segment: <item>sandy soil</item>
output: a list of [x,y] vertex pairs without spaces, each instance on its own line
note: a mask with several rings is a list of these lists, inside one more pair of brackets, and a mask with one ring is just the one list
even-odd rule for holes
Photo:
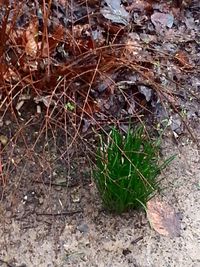
[[[181,236],[173,238],[161,236],[152,229],[150,227],[144,213],[136,213],[134,212],[120,216],[115,216],[107,214],[101,210],[100,203],[93,185],[81,187],[73,188],[71,192],[67,189],[57,190],[59,196],[57,200],[62,204],[61,195],[65,194],[65,202],[68,194],[75,194],[79,196],[74,200],[75,205],[80,206],[82,211],[76,214],[57,217],[45,215],[33,215],[33,209],[24,220],[20,215],[25,206],[33,204],[25,203],[25,199],[21,199],[16,206],[16,211],[20,214],[13,218],[12,211],[5,211],[5,206],[1,203],[1,217],[0,234],[1,238],[0,243],[0,266],[56,267],[67,266],[98,266],[115,267],[119,266],[152,267],[171,267],[175,266],[182,267],[200,267],[200,217],[199,213],[200,207],[200,167],[199,152],[196,146],[187,140],[183,143],[176,146],[168,140],[163,149],[165,155],[170,155],[177,152],[177,157],[164,173],[166,179],[163,183],[167,186],[163,192],[163,198],[174,207],[181,217]],[[40,204],[45,206],[45,198]]]

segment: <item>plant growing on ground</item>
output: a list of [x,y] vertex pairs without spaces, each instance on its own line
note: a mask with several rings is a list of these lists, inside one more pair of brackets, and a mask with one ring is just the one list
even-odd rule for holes
[[112,212],[121,213],[130,209],[135,209],[146,205],[147,202],[157,190],[159,183],[156,178],[162,169],[166,167],[172,159],[173,157],[169,158],[161,164],[158,163],[159,157],[159,142],[154,142],[146,137],[144,133],[144,127],[139,127],[133,133],[129,127],[128,132],[124,135],[114,127],[111,131],[106,142],[104,142],[100,136],[100,143],[98,148],[96,165],[93,173],[94,175],[94,180],[105,208]]

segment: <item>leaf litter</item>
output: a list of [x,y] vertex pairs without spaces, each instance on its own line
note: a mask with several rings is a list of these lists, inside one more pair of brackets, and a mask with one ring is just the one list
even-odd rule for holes
[[[69,12],[71,7],[66,1],[52,1],[51,6],[44,7],[37,1],[31,5],[24,2],[19,4],[20,10],[14,9],[14,1],[11,1],[10,10],[7,10],[4,4],[0,17],[2,23],[7,11],[8,15],[6,26],[1,29],[10,35],[6,37],[4,56],[4,65],[2,65],[2,78],[6,81],[7,85],[15,88],[16,99],[20,91],[27,90],[33,99],[44,99],[51,95],[52,103],[59,103],[58,97],[67,97],[66,102],[70,102],[73,97],[75,102],[79,104],[84,120],[89,118],[84,103],[84,97],[89,94],[90,102],[100,102],[103,98],[107,103],[112,99],[111,92],[117,92],[117,83],[127,80],[127,85],[131,80],[131,76],[138,74],[134,84],[129,84],[129,92],[136,98],[133,102],[137,103],[142,110],[153,110],[149,96],[144,106],[144,98],[137,98],[142,89],[149,87],[154,91],[150,98],[163,102],[166,98],[157,93],[155,84],[166,86],[162,81],[166,75],[168,90],[168,99],[172,98],[172,94],[177,93],[187,80],[187,69],[196,74],[196,59],[189,59],[189,54],[197,52],[196,38],[198,34],[196,1],[187,8],[184,4],[166,3],[166,1],[133,1],[129,4],[119,0],[115,1],[107,0],[100,3],[96,1],[88,1],[88,7],[85,1],[73,1],[73,12]],[[128,101],[122,115],[119,111],[117,118],[127,116],[130,110]],[[95,107],[94,114],[90,112],[89,116],[96,117],[96,113],[105,111]],[[67,81],[70,81],[67,94],[62,91]],[[93,78],[91,86],[92,74],[98,63],[98,71]],[[106,115],[108,120],[113,116],[112,112]],[[120,109],[119,102],[115,102],[116,109]],[[76,90],[77,84],[84,90]],[[55,116],[58,110],[52,106]],[[179,75],[186,77],[180,81]],[[127,99],[122,92],[121,97]],[[172,73],[169,81],[170,68]],[[76,91],[75,99],[72,92]],[[177,10],[181,15],[177,16]],[[175,85],[178,79],[179,85]],[[55,87],[57,89],[52,96]],[[182,104],[177,102],[180,108]],[[18,86],[14,85],[18,82]],[[6,92],[2,89],[2,93]]]

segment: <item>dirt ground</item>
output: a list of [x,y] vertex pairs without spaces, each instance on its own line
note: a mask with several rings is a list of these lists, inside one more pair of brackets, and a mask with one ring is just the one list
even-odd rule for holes
[[[200,218],[199,214],[200,206],[200,167],[199,152],[196,145],[184,137],[177,146],[167,138],[162,150],[165,155],[177,154],[176,158],[164,173],[166,187],[162,193],[164,198],[179,213],[181,220],[181,236],[173,238],[161,236],[151,228],[144,214],[134,212],[118,216],[107,214],[102,210],[98,196],[92,184],[81,187],[80,185],[71,189],[61,188],[50,188],[46,196],[35,198],[36,192],[29,190],[26,196],[16,201],[15,210],[15,217],[8,203],[5,211],[5,204],[1,203],[0,248],[0,266],[56,267],[67,266],[116,266],[159,267],[164,266],[171,267],[176,266],[180,267],[185,266],[200,267]],[[40,215],[37,211],[37,205],[45,207],[50,198],[54,198],[52,210],[58,210],[57,203],[61,206],[66,203],[69,195],[73,200],[70,205],[71,210],[76,209],[75,214],[64,214],[57,216],[50,215],[47,210]]]

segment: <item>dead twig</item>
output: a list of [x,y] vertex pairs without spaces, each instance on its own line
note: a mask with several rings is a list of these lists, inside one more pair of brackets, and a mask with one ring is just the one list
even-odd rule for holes
[[57,213],[36,213],[36,215],[41,216],[55,216],[56,217],[61,216],[65,216],[69,215],[69,216],[79,213],[84,212],[81,210],[75,210],[77,211],[72,211]]

